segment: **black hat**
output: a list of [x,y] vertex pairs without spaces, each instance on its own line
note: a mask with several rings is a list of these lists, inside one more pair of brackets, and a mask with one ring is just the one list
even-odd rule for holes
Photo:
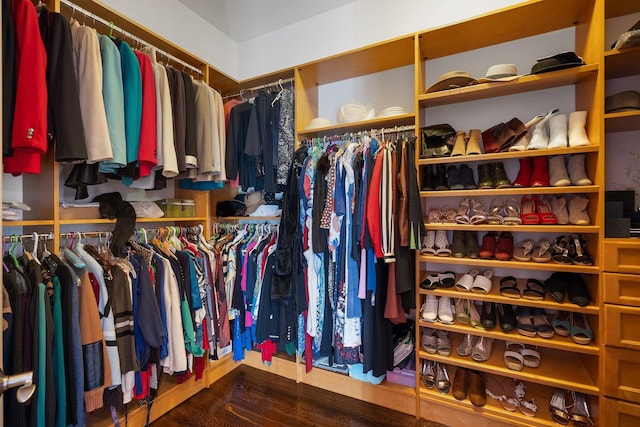
[[532,67],[531,74],[536,74],[558,70],[568,68],[584,65],[582,58],[578,57],[575,52],[565,52],[538,59],[536,63]]

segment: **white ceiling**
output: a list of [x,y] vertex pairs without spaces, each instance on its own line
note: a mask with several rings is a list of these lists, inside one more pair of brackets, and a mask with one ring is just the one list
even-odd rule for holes
[[243,42],[311,17],[358,0],[221,0],[177,0],[199,15],[236,42]]

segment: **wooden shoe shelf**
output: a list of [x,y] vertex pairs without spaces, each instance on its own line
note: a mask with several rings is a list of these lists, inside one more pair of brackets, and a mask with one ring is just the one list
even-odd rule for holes
[[[457,115],[462,127],[466,124],[459,118],[473,113],[473,108],[491,109],[493,104],[505,106],[500,97],[508,96],[522,103],[541,90],[553,97],[553,91],[574,89],[575,111],[588,110],[586,129],[590,142],[588,146],[439,158],[416,159],[421,175],[427,165],[452,165],[469,164],[473,170],[478,162],[503,161],[508,172],[522,157],[586,154],[586,169],[594,185],[583,186],[485,189],[445,191],[420,191],[424,212],[443,205],[456,207],[462,197],[491,199],[502,196],[546,195],[583,193],[589,198],[590,226],[560,225],[510,225],[429,223],[425,220],[426,230],[446,230],[451,243],[451,231],[513,232],[515,245],[526,237],[536,239],[569,234],[583,234],[588,242],[588,251],[595,258],[592,266],[447,257],[420,254],[416,259],[417,281],[430,273],[452,270],[459,274],[476,267],[516,276],[522,280],[530,275],[537,277],[543,272],[563,271],[584,274],[593,300],[586,308],[567,302],[559,303],[548,297],[540,301],[502,297],[499,292],[499,278],[494,277],[492,291],[488,294],[465,293],[450,289],[423,290],[416,286],[418,305],[423,302],[427,294],[575,312],[586,313],[595,337],[591,344],[584,346],[577,344],[569,337],[555,336],[551,339],[523,337],[517,331],[503,332],[499,325],[489,331],[458,323],[449,325],[419,321],[417,325],[449,331],[453,351],[449,357],[418,351],[417,369],[425,359],[525,381],[536,391],[537,415],[534,419],[506,411],[488,396],[485,408],[475,408],[467,400],[461,402],[426,387],[418,380],[420,412],[434,401],[513,425],[555,425],[548,414],[549,401],[556,387],[586,393],[592,414],[597,425],[601,397],[600,354],[604,340],[599,333],[602,329],[600,240],[603,235],[604,213],[604,133],[600,123],[603,116],[604,70],[602,62],[604,2],[599,0],[561,2],[529,1],[472,19],[424,33],[417,38],[416,83],[416,117],[422,127],[446,120],[442,111]],[[451,69],[462,69],[456,55],[483,48],[497,49],[497,45],[568,28],[574,28],[573,50],[586,62],[583,66],[534,75],[525,75],[511,82],[487,83],[430,93],[424,91],[436,77],[430,71],[431,63],[451,61]],[[511,340],[537,347],[541,355],[540,367],[513,371],[503,363],[504,343]],[[470,357],[459,356],[455,350],[465,334],[494,338],[491,357],[486,362],[476,362]],[[503,118],[504,123],[514,115],[508,109]],[[530,22],[532,16],[545,16],[544,25],[540,19]],[[420,328],[416,329],[416,342],[420,342]],[[499,31],[485,31],[498,27]],[[495,123],[487,123],[484,129]]]
[[[503,360],[504,342],[494,341],[490,358],[483,362],[476,362],[469,356],[460,356],[455,351],[456,347],[462,342],[463,336],[458,334],[449,334],[452,348],[451,356],[442,356],[438,354],[430,354],[422,350],[418,352],[421,359],[430,359],[438,362],[481,371],[491,374],[499,375],[554,387],[569,389],[597,396],[600,391],[591,374],[590,364],[597,361],[597,356],[592,356],[548,348],[539,348],[541,359],[540,367],[534,368],[525,367],[520,371],[515,371],[506,367]],[[428,323],[424,322],[428,325],[435,325]],[[421,321],[421,326],[425,325]]]
[[431,230],[454,230],[477,231],[494,231],[498,232],[503,231],[519,232],[538,233],[555,233],[560,232],[565,234],[569,233],[586,234],[596,234],[600,232],[600,227],[594,225],[590,226],[568,225],[503,225],[481,224],[463,224],[441,223],[429,223],[427,227]]
[[[478,414],[484,417],[511,425],[526,427],[536,426],[558,426],[551,418],[547,409],[555,388],[530,382],[524,381],[527,389],[525,398],[529,400],[533,399],[538,408],[535,418],[526,416],[519,411],[509,412],[504,409],[499,402],[487,396],[486,405],[480,408],[473,406],[467,398],[460,401],[455,399],[451,392],[444,394],[440,392],[435,388],[429,389],[419,380],[419,394],[423,411],[429,411],[429,402],[434,401],[440,404],[470,413],[474,415]],[[455,376],[457,367],[447,363],[447,370],[451,381]],[[586,395],[590,407],[597,405],[598,396]],[[492,375],[497,381],[502,382],[503,376]]]
[[592,144],[587,146],[550,149],[507,152],[489,153],[477,155],[466,155],[453,157],[435,158],[418,159],[418,165],[457,163],[465,163],[500,160],[529,157],[549,156],[596,152],[600,149],[597,145]]

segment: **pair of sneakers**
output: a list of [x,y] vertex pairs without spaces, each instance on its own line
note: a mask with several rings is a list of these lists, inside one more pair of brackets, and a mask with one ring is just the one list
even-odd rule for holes
[[421,317],[424,321],[433,323],[438,321],[444,324],[453,324],[455,319],[453,305],[450,297],[443,296],[439,297],[428,293],[421,308]]

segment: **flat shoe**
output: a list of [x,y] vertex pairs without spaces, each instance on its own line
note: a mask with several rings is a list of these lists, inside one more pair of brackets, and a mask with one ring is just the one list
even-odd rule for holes
[[493,271],[487,270],[480,274],[476,275],[472,286],[470,290],[475,293],[487,294],[491,291],[492,285]]
[[531,260],[535,262],[545,263],[552,261],[551,249],[551,245],[549,241],[545,239],[541,239],[534,247],[531,253]]
[[438,281],[439,285],[437,285],[437,287],[442,288],[450,288],[454,286],[455,280],[455,273],[451,271],[446,271],[448,272],[440,273],[438,275]]
[[419,287],[423,289],[431,290],[436,289],[439,285],[439,274],[437,273],[433,273],[429,275],[420,283]]
[[500,295],[507,297],[516,299],[521,297],[521,295],[516,278],[513,276],[504,276],[500,281]]
[[530,337],[532,338],[536,336],[536,329],[533,323],[533,311],[530,307],[524,306],[519,306],[516,310],[517,325],[516,328],[519,333],[524,336]]
[[522,293],[522,297],[526,299],[533,300],[544,300],[545,292],[545,288],[543,282],[537,279],[530,278],[526,280],[525,288]]
[[537,335],[543,338],[548,339],[552,338],[555,334],[555,330],[551,325],[543,309],[541,308],[536,308],[533,315],[533,322]]
[[524,262],[528,262],[532,260],[532,253],[534,249],[534,241],[531,239],[526,239],[519,243],[514,249],[513,254],[513,258],[518,261]]
[[462,292],[469,292],[473,285],[475,278],[480,272],[478,269],[472,269],[467,273],[463,274],[457,281],[455,285],[456,290]]
[[498,401],[504,409],[510,412],[516,411],[519,405],[518,401],[515,398],[507,397],[503,386],[491,375],[487,375],[485,379],[485,386],[486,394],[493,399]]

